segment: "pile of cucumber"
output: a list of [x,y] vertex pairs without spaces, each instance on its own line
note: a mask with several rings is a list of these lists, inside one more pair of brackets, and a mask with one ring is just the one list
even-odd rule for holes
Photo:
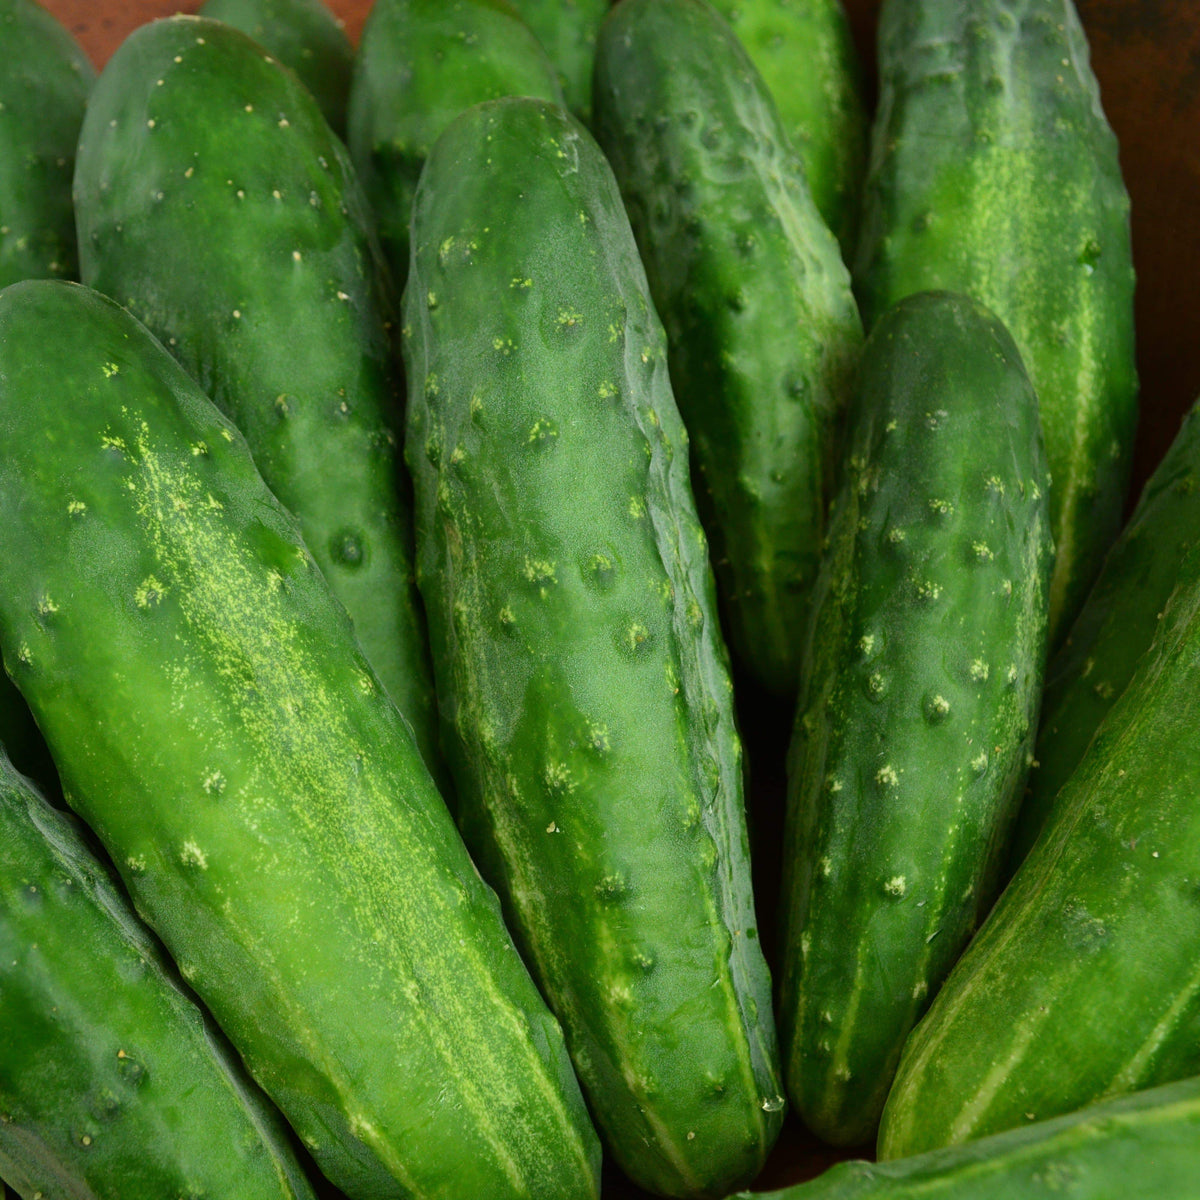
[[[873,129],[840,0],[403,0],[375,0],[357,52],[321,0],[221,0],[134,31],[98,78],[62,26],[33,0],[0,0],[0,641],[7,678],[0,705],[0,1176],[21,1200],[589,1200],[638,1194],[717,1200],[751,1186],[802,1125],[850,1159],[778,1200],[1200,1196],[1200,735],[1200,423],[1190,417],[1122,530],[1136,412],[1129,205],[1072,0],[884,0]],[[751,783],[786,770],[786,801],[771,811]]]

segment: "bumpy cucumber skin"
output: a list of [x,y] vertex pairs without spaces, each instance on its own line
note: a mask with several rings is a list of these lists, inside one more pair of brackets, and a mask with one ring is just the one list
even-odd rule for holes
[[586,126],[591,121],[592,77],[597,33],[610,7],[610,0],[511,0],[513,8],[538,39],[555,67],[566,105]]
[[474,104],[508,95],[539,97],[556,103],[564,102],[553,65],[535,36],[505,0],[375,0],[365,25],[356,58],[349,105],[349,148],[377,217],[381,242],[397,282],[403,285],[409,266],[409,228],[414,194],[424,161],[438,136],[458,114]]
[[1186,1200],[1200,1193],[1200,1159],[1195,1150],[1200,1130],[1200,1080],[1191,1079],[1100,1104],[1078,1112],[974,1142],[894,1162],[877,1163],[849,1162],[837,1165],[816,1180],[779,1191],[756,1194],[756,1200],[925,1200],[932,1196],[945,1200],[1057,1200],[1064,1196],[1080,1200]]
[[803,162],[809,188],[824,221],[836,235],[844,255],[849,259],[855,246],[861,186],[866,160],[868,122],[862,92],[862,77],[846,11],[841,0],[709,0],[713,7],[730,22],[773,96],[783,126]]
[[831,1143],[857,1145],[872,1136],[905,1038],[953,964],[988,902],[1031,757],[1045,653],[1047,592],[1053,556],[1036,398],[1011,337],[994,316],[966,297],[933,293],[908,297],[883,318],[868,341],[850,414],[847,462],[835,505],[791,750],[785,854],[783,969],[779,1012],[789,1093],[805,1124]]
[[285,65],[296,73],[315,98],[331,128],[340,136],[345,137],[347,103],[353,64],[353,50],[341,24],[322,0],[206,0],[196,15],[221,21],[244,32]]
[[837,244],[817,212],[765,86],[728,25],[700,0],[623,0],[603,25],[597,49],[594,116],[597,136],[617,176],[668,340],[671,378],[692,442],[698,505],[708,533],[732,646],[758,681],[779,695],[795,694],[803,636],[825,532],[824,515],[830,491],[834,437],[863,339],[860,320]]
[[52,809],[0,752],[0,1109],[0,1172],[26,1196],[84,1196],[104,1200],[160,1200],[164,1197],[197,1196],[314,1200],[278,1114],[246,1075],[229,1046],[181,986],[164,956],[69,817]]
[[75,148],[95,70],[69,33],[47,12],[31,0],[0,0],[0,229],[0,288],[28,278],[74,278],[76,273],[76,234],[70,194]]
[[563,108],[512,98],[475,107],[446,131],[427,163],[414,206],[414,256],[404,309],[410,401],[406,451],[415,482],[419,581],[428,611],[447,745],[460,795],[463,835],[505,902],[510,921],[564,1029],[581,1081],[613,1157],[640,1185],[670,1196],[718,1196],[755,1175],[780,1127],[782,1112],[768,974],[757,939],[742,796],[742,760],[703,538],[690,493],[685,436],[670,389],[664,342],[615,181],[595,142]]
[[69,800],[106,845],[143,916],[328,1176],[350,1199],[594,1197],[598,1151],[557,1025],[543,1005],[417,752],[411,731],[372,674],[345,615],[301,541],[295,521],[266,489],[239,434],[135,319],[102,296],[71,285],[28,282],[0,294],[0,509],[10,514],[0,533],[0,621],[4,654],[55,753]]
[[1082,758],[1093,735],[1133,675],[1139,659],[1152,642],[1164,605],[1177,585],[1188,549],[1197,543],[1200,532],[1200,406],[1190,412],[1176,438],[1143,491],[1135,511],[1106,558],[1100,574],[1066,641],[1049,666],[1034,766],[1014,837],[1012,860],[1014,869],[1029,851],[1048,818],[1056,796]]
[[371,666],[414,729],[427,763],[439,772],[435,703],[425,627],[414,580],[410,503],[394,432],[402,384],[386,327],[390,309],[382,288],[370,220],[346,151],[333,135],[307,91],[245,35],[214,21],[179,16],[143,27],[125,40],[96,85],[81,136],[75,186],[84,282],[124,304],[158,337],[245,434],[267,484],[299,520],[305,540],[339,600],[346,606]]
[[1195,799],[1200,783],[1200,746],[1196,738],[1196,697],[1200,692],[1200,547],[1194,547],[1151,646],[1065,787],[1039,839],[906,1046],[880,1129],[880,1157],[898,1157],[979,1137],[1076,1109],[1095,1100],[1194,1075],[1200,1068],[1196,1030],[1200,1022],[1200,912],[1195,899],[1200,867],[1200,820]]
[[914,291],[942,288],[969,293],[999,314],[1015,338],[1037,392],[1052,482],[1051,508],[1057,558],[1050,599],[1052,649],[1070,627],[1121,523],[1137,415],[1129,204],[1119,167],[1116,141],[1104,117],[1082,27],[1071,0],[888,1],[882,10],[879,37],[881,91],[864,194],[862,227],[854,274],[867,328],[895,301]]

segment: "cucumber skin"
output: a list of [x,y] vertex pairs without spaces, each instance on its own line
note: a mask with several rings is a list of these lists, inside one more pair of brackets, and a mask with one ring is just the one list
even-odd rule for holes
[[141,27],[118,49],[94,90],[81,138],[75,184],[84,282],[123,304],[156,335],[245,434],[267,484],[300,521],[304,538],[338,599],[346,606],[371,665],[415,731],[422,753],[436,778],[442,774],[426,631],[414,580],[409,488],[395,443],[402,384],[388,331],[392,307],[383,291],[370,218],[346,153],[299,82],[238,30],[197,17],[176,17]]
[[[0,533],[0,623],[4,654],[60,763],[68,799],[107,847],[143,918],[154,928],[265,1091],[277,1102],[326,1175],[352,1200],[421,1197],[593,1197],[598,1152],[557,1027],[534,988],[418,754],[409,728],[380,687],[290,517],[264,486],[241,436],[132,317],[102,296],[72,285],[28,283],[0,294],[0,502],[12,516]],[[68,405],[48,402],[49,376]]]
[[697,500],[710,542],[732,647],[758,681],[777,695],[794,696],[809,607],[825,534],[824,512],[832,486],[835,429],[848,397],[863,337],[859,316],[836,242],[816,211],[765,86],[727,23],[699,0],[624,0],[603,25],[597,49],[594,110],[597,135],[618,179],[668,341],[671,378],[692,443]]
[[164,955],[69,817],[52,809],[0,752],[0,1031],[0,1173],[25,1195],[94,1197],[98,1200],[159,1200],[170,1195],[314,1200],[291,1146],[281,1117],[247,1077],[228,1044],[184,990]]
[[969,293],[996,312],[1013,333],[1037,392],[1052,483],[1051,504],[1057,559],[1051,594],[1050,643],[1052,651],[1071,626],[1122,520],[1137,416],[1129,200],[1120,174],[1116,141],[1103,115],[1083,29],[1070,0],[983,0],[967,6],[955,0],[888,0],[881,13],[879,37],[880,89],[854,274],[867,328],[895,301],[914,291],[942,288]]
[[1086,752],[1090,740],[1131,679],[1140,658],[1152,642],[1164,606],[1180,579],[1180,570],[1200,528],[1200,407],[1194,407],[1143,491],[1133,515],[1105,559],[1104,566],[1064,644],[1049,666],[1034,766],[1011,849],[1013,870],[1023,860],[1047,821],[1057,795]]
[[708,0],[736,32],[772,94],[784,128],[804,164],[807,183],[823,220],[837,237],[844,257],[850,259],[855,245],[861,189],[866,160],[868,123],[863,94],[862,76],[845,7],[840,0]]
[[221,21],[245,33],[296,74],[313,95],[332,130],[341,137],[345,137],[347,104],[353,63],[353,49],[340,22],[322,0],[205,0],[196,15]]
[[1189,1200],[1200,1192],[1200,1163],[1195,1148],[1200,1129],[1200,1080],[1191,1079],[1115,1100],[975,1142],[893,1162],[881,1163],[850,1162],[838,1164],[815,1180],[792,1188],[756,1194],[756,1200],[922,1200],[932,1195],[949,1200],[1034,1200],[1067,1196],[1074,1200],[1111,1200],[1117,1194],[1124,1200]]
[[424,161],[438,136],[458,114],[474,104],[508,95],[527,95],[563,104],[555,70],[542,46],[505,0],[375,0],[365,24],[356,57],[349,104],[348,146],[376,216],[383,248],[398,285],[403,285],[409,268],[409,227],[414,195]]
[[0,228],[0,288],[26,278],[74,278],[77,270],[75,226],[71,200],[71,182],[76,143],[95,72],[77,43],[56,19],[32,0],[0,0],[0,30],[4,59],[0,69]]
[[592,78],[596,39],[599,28],[610,7],[610,0],[511,0],[513,9],[540,42],[557,71],[557,76],[566,106],[584,125],[591,125]]
[[867,343],[848,419],[849,443],[821,580],[790,755],[785,851],[783,964],[779,1013],[789,1093],[804,1123],[828,1142],[856,1146],[872,1136],[905,1039],[987,908],[1031,757],[1045,653],[1047,592],[1053,556],[1036,398],[1010,335],[990,312],[965,297],[927,292],[904,299],[879,322]]
[[639,1185],[667,1195],[719,1196],[755,1175],[783,1121],[768,973],[757,941],[742,798],[741,753],[705,551],[688,484],[686,438],[671,394],[662,335],[612,173],[589,135],[565,110],[532,100],[505,99],[471,109],[446,130],[426,165],[414,208],[414,256],[404,313],[410,402],[406,450],[416,489],[418,577],[427,606],[448,753],[460,798],[462,830],[485,875],[503,895],[509,922],[561,1022],[589,1102],[614,1158]]
[[907,1044],[882,1121],[879,1156],[899,1157],[1069,1112],[1095,1100],[1194,1075],[1200,1068],[1195,1030],[1200,1022],[1200,984],[1195,965],[1200,944],[1200,917],[1193,894],[1200,871],[1200,824],[1194,800],[1200,780],[1195,701],[1200,682],[1200,548],[1193,548],[1151,646],[1062,792],[1048,825]]

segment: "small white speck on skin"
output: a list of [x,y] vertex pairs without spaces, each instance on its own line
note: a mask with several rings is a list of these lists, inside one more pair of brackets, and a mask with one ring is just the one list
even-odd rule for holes
[[276,200],[281,200],[282,198],[281,190],[275,189],[272,194]]
[[350,298],[348,294],[339,290],[336,294],[338,300],[343,301],[348,301]]
[[[152,129],[156,127],[156,123],[155,119],[151,118],[147,120],[147,127]],[[115,122],[112,124],[115,125]]]
[[253,113],[253,104],[246,104],[244,110],[245,112],[249,113]]
[[193,177],[195,168],[194,166],[190,166],[184,173],[185,178],[189,178]]
[[278,123],[279,128],[285,128],[289,127],[289,121],[285,118],[281,118]]
[[175,55],[173,61],[177,64],[181,64],[183,60],[181,55]]
[[293,260],[296,262],[300,262],[302,259],[301,251],[295,249],[292,253]]
[[234,309],[232,315],[234,319],[241,320],[242,315],[240,310]]

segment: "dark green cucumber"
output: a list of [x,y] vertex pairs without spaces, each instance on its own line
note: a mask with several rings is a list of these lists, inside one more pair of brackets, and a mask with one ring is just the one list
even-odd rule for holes
[[1081,760],[1094,733],[1130,681],[1138,661],[1153,639],[1164,605],[1179,581],[1187,550],[1200,539],[1200,405],[1188,415],[1179,434],[1144,489],[1135,512],[1107,556],[1102,571],[1068,637],[1048,669],[1035,761],[1013,843],[1013,866],[1025,857],[1046,821],[1057,794]]
[[530,29],[521,21],[506,0],[375,0],[364,28],[356,60],[349,104],[349,147],[377,216],[381,240],[396,279],[402,285],[409,269],[409,227],[414,194],[424,161],[437,137],[458,114],[474,104],[507,95],[531,96],[562,103],[554,66]]
[[996,312],[1014,335],[1038,395],[1052,484],[1051,511],[1057,558],[1050,596],[1052,648],[1069,629],[1120,525],[1129,476],[1136,411],[1129,203],[1119,168],[1116,141],[1104,117],[1082,27],[1071,0],[887,0],[879,31],[880,101],[873,134],[855,279],[868,328],[896,299],[931,287],[967,292]]
[[868,122],[862,94],[862,79],[847,14],[841,0],[708,0],[732,25],[774,98],[784,128],[803,162],[810,191],[823,219],[837,237],[847,259],[853,254],[866,152]]
[[141,913],[329,1178],[352,1200],[593,1197],[598,1152],[558,1029],[524,968],[419,755],[411,730],[379,684],[290,516],[262,483],[243,439],[162,347],[124,309],[85,288],[26,282],[0,293],[0,609],[4,661],[29,701],[61,768],[68,799],[104,842]]
[[888,1163],[847,1162],[837,1165],[812,1182],[779,1191],[757,1194],[757,1200],[964,1200],[1114,1200],[1193,1200],[1200,1192],[1200,1157],[1195,1150],[1200,1133],[1200,1079],[1191,1079],[1100,1104],[1069,1115],[970,1143]]
[[837,244],[817,212],[765,86],[728,25],[701,0],[623,0],[604,24],[597,46],[594,125],[621,187],[669,345],[671,379],[692,441],[697,499],[709,538],[733,648],[761,682],[780,694],[795,694],[806,617],[820,557],[832,467],[834,435],[861,346],[862,328]]
[[897,1157],[998,1132],[1079,1108],[1100,1099],[1200,1073],[1200,904],[1200,812],[1195,799],[1200,787],[1200,545],[1192,549],[1148,651],[1063,789],[1045,829],[907,1045],[882,1121],[880,1156]]
[[352,71],[353,51],[342,24],[322,0],[205,0],[197,15],[221,21],[244,32],[285,65],[296,73],[315,98],[331,128],[340,136],[345,136],[347,102]]
[[792,744],[785,848],[784,943],[780,1020],[789,1093],[804,1122],[829,1142],[854,1145],[872,1136],[905,1039],[961,951],[985,908],[1030,761],[1045,652],[1048,583],[1053,556],[1036,398],[1010,334],[988,310],[960,295],[925,293],[906,298],[881,320],[868,340],[850,416],[847,459],[835,505]]
[[202,1196],[312,1200],[313,1194],[290,1146],[281,1117],[247,1076],[226,1042],[184,989],[160,949],[69,817],[51,808],[0,752],[0,1173],[25,1196],[139,1200]]
[[597,32],[611,5],[609,0],[511,0],[513,8],[541,43],[555,67],[566,105],[585,124],[590,124],[593,65]]
[[76,273],[76,239],[71,197],[71,183],[75,149],[94,72],[79,46],[53,16],[31,0],[0,0],[0,269],[0,287],[28,278],[74,278]]
[[743,810],[741,745],[735,732],[728,667],[714,612],[711,577],[688,481],[686,439],[669,386],[664,341],[613,175],[591,136],[563,109],[540,101],[510,98],[471,108],[446,131],[429,158],[414,204],[414,260],[404,305],[410,401],[406,451],[415,482],[419,581],[429,617],[447,749],[459,788],[464,837],[504,899],[512,926],[563,1028],[590,1106],[616,1160],[641,1185],[667,1195],[718,1196],[755,1175],[780,1127],[782,1112],[768,974],[757,939]]
[[81,137],[75,186],[84,281],[129,308],[172,352],[246,436],[265,480],[298,519],[307,545],[351,618],[371,665],[416,732],[426,761],[437,771],[436,711],[426,636],[413,574],[409,501],[395,444],[401,382],[386,327],[390,310],[383,294],[369,218],[348,157],[302,85],[243,34],[214,21],[181,16],[144,26],[129,37],[110,61],[94,91]]

